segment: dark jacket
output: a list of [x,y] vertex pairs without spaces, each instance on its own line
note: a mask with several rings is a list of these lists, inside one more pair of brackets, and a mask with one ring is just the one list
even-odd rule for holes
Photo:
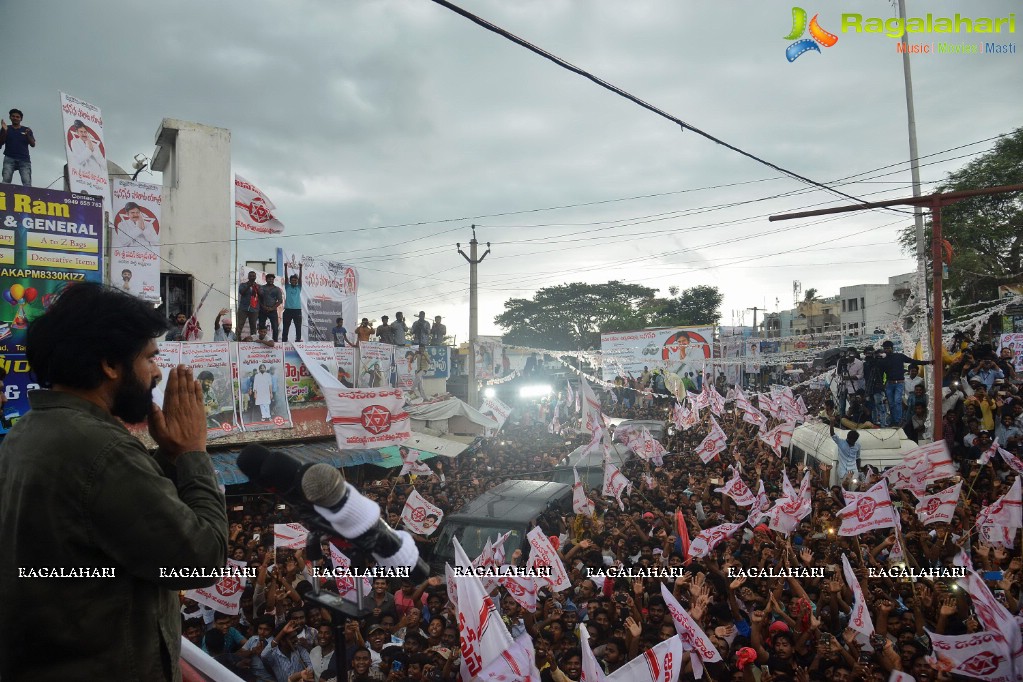
[[[225,502],[206,452],[184,453],[172,464],[162,454],[152,455],[120,422],[98,406],[66,393],[43,390],[28,394],[32,409],[14,426],[0,447],[0,535],[6,544],[0,558],[0,675],[4,682],[23,680],[180,680],[180,606],[177,590],[212,585],[217,579],[160,577],[160,567],[225,567],[227,555],[227,519]],[[19,577],[19,568],[113,568],[114,577],[65,579]]]

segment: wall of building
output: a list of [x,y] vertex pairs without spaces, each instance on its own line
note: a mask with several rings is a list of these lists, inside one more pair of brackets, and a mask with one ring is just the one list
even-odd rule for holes
[[213,321],[219,309],[228,307],[233,273],[233,217],[231,201],[232,176],[231,165],[231,130],[174,119],[164,119],[155,135],[157,148],[152,161],[153,170],[163,173],[164,200],[162,208],[161,272],[191,274],[193,278],[192,300],[197,304],[209,285],[214,285],[199,315],[205,339],[212,340]]

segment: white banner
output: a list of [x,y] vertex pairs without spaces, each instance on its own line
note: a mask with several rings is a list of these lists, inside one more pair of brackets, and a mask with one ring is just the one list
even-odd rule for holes
[[692,541],[689,548],[688,556],[694,558],[702,558],[708,555],[716,546],[742,528],[743,524],[723,523],[723,524],[702,530]]
[[[477,379],[482,380],[488,380],[498,378],[500,373],[501,355],[503,345],[498,339],[489,340],[491,339],[484,340],[482,337],[477,339],[475,347],[475,362]],[[495,367],[499,369],[495,373]]]
[[415,368],[418,361],[417,356],[417,347],[411,346],[405,346],[403,347],[395,347],[394,359],[395,375],[395,381],[394,386],[404,391],[409,392],[413,389],[415,374]]
[[955,510],[959,502],[959,498],[962,485],[962,480],[955,485],[932,495],[923,496],[919,498],[915,508],[916,514],[923,525],[940,522],[951,523]]
[[283,232],[285,226],[273,215],[276,208],[266,195],[257,187],[240,176],[235,174],[235,229],[265,234],[279,234]]
[[359,371],[357,379],[357,386],[361,388],[383,388],[392,386],[390,380],[394,357],[394,345],[375,342],[362,342],[358,349]]
[[483,415],[488,416],[495,420],[498,424],[500,429],[507,420],[512,410],[512,408],[496,398],[485,398],[482,402],[480,411]]
[[69,190],[74,193],[83,193],[103,198],[104,203],[104,211],[110,211],[111,197],[104,139],[103,120],[100,109],[94,105],[64,93],[60,93],[63,125],[63,135],[68,167]]
[[214,586],[188,590],[185,594],[186,598],[191,599],[216,611],[231,615],[240,614],[240,600],[247,581],[244,571],[247,567],[247,562],[228,558],[227,563],[227,568],[238,574],[222,577]]
[[530,554],[528,558],[527,568],[551,566],[551,577],[541,579],[547,582],[556,593],[571,588],[571,582],[562,560],[548,538],[538,525],[527,534],[527,538],[531,546]]
[[411,438],[410,418],[404,407],[404,395],[399,389],[380,389],[324,390],[324,396],[340,450],[375,448],[390,444],[399,444]]
[[179,364],[181,364],[181,357],[180,352],[181,346],[181,342],[168,341],[157,341],[159,353],[156,357],[156,362],[161,371],[161,381],[153,392],[153,402],[162,408],[163,406],[164,395],[169,377],[170,371]]
[[258,431],[293,427],[285,386],[284,347],[279,345],[270,347],[255,343],[237,343],[238,361],[239,393],[240,418],[245,431]]
[[207,423],[207,438],[212,439],[239,432],[235,411],[234,370],[231,358],[231,344],[227,342],[214,342],[212,343],[184,343],[180,345],[180,363],[192,368],[193,374],[202,387]]
[[277,249],[278,275],[282,289],[287,280],[284,269],[284,263],[288,266],[286,275],[299,275],[299,265],[302,271],[301,294],[303,340],[311,341],[334,341],[332,331],[336,324],[336,318],[341,317],[350,337],[354,339],[354,330],[358,323],[358,300],[359,278],[357,270],[353,267],[337,261],[325,260],[282,249]]
[[[485,591],[478,577],[472,574],[457,577],[458,605],[458,626],[460,637],[460,675],[463,682],[467,682],[478,677],[497,659],[512,648],[513,641],[492,600]],[[457,539],[453,537],[456,565],[468,570],[471,565]]]
[[573,467],[574,478],[573,491],[573,512],[577,514],[592,515],[594,511],[594,503],[586,497],[586,492],[575,467]]
[[298,523],[289,523],[285,524],[274,524],[274,548],[284,547],[290,549],[304,549],[309,532],[305,527]]
[[[333,566],[343,572],[349,572],[349,575],[339,575],[335,577],[337,587],[339,594],[342,598],[354,603],[357,601],[358,597],[356,590],[356,579],[350,574],[351,562],[349,558],[331,543],[330,546],[330,553]],[[361,586],[362,596],[365,597],[369,595],[372,589],[372,585],[370,579],[365,577],[361,581]]]
[[334,347],[335,358],[338,369],[337,377],[343,386],[350,388],[354,388],[356,383],[357,349],[352,346]]
[[713,327],[682,327],[678,328],[608,333],[601,335],[601,348],[603,379],[610,382],[616,376],[631,375],[638,378],[646,366],[651,370],[656,368],[664,369],[678,375],[690,372],[700,373],[712,354]]
[[1023,374],[1023,333],[1007,333],[1000,336],[999,351],[1000,354],[1002,349],[1008,348],[1012,351],[1013,363],[1015,369],[1018,374]]
[[[118,178],[113,181],[113,197],[111,223],[111,251],[110,281],[112,286],[145,300],[158,303],[161,299],[160,288],[160,241],[162,194],[162,187],[158,185],[133,182]],[[190,311],[168,310],[173,314]]]
[[989,682],[1018,682],[1019,678],[1013,674],[1013,661],[1009,654],[1009,647],[1003,634],[992,631],[984,631],[963,635],[944,635],[927,630],[933,650],[934,666],[938,671],[971,677]]
[[407,498],[401,517],[406,526],[419,535],[429,536],[436,531],[443,518],[444,514],[442,510],[421,496],[414,488]]

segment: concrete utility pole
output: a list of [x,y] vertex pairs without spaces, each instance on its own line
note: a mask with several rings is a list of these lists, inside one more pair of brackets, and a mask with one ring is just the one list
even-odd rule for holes
[[[941,229],[941,208],[968,198],[1008,193],[1023,192],[1023,184],[943,193],[842,206],[832,208],[770,216],[769,222],[903,205],[930,208],[932,221],[932,301],[933,311],[931,340],[934,374],[932,386],[931,412],[942,409],[943,356],[942,322],[943,312],[942,290],[943,260],[943,241]],[[934,442],[942,438],[942,420],[935,415],[933,433]]]
[[479,408],[479,395],[475,357],[475,347],[477,343],[478,331],[478,282],[477,267],[490,252],[490,243],[486,242],[487,250],[481,257],[477,258],[478,243],[475,232],[475,225],[471,225],[473,236],[470,242],[470,255],[466,255],[461,249],[461,244],[457,243],[458,252],[470,264],[470,321],[468,367],[467,401],[472,408]]

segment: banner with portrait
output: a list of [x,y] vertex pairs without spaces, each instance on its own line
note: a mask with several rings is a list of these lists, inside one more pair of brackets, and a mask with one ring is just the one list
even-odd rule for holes
[[110,206],[110,189],[105,147],[103,137],[103,119],[99,107],[62,92],[60,96],[63,126],[63,135],[67,161],[69,187],[72,193],[82,193],[102,198],[106,209]]
[[999,354],[1004,349],[1010,349],[1012,353],[1012,363],[1017,373],[1023,373],[1023,333],[1008,333],[1000,335],[999,346]]
[[231,343],[225,342],[197,343],[180,343],[180,363],[192,368],[194,377],[199,381],[203,392],[203,399],[207,422],[207,439],[213,439],[239,432],[239,428],[235,413],[234,386],[234,369],[231,359]]
[[247,431],[260,431],[281,428],[289,428],[293,426],[287,398],[285,382],[284,349],[279,345],[269,347],[259,343],[237,343],[239,388],[239,414],[243,429]]
[[497,378],[501,371],[502,344],[499,337],[479,337],[474,348],[476,376],[478,380],[488,380]]
[[430,361],[430,366],[427,372],[424,376],[425,379],[448,379],[450,376],[450,346],[427,346],[426,351]]
[[334,346],[329,342],[293,342],[285,345],[284,356],[287,398],[289,405],[296,405],[314,403],[322,403],[323,397],[319,387],[296,348],[301,348],[308,361],[317,363],[323,370],[336,377],[338,373],[337,361],[334,352]]
[[162,186],[115,178],[113,182],[113,196],[110,237],[112,246],[110,272],[111,285],[147,301],[160,302],[160,242],[162,194]]
[[345,387],[350,388],[355,387],[356,379],[356,369],[358,364],[357,357],[357,348],[353,346],[346,346],[340,347],[334,346],[334,352],[337,368],[337,378]]
[[390,379],[394,360],[394,345],[375,342],[362,342],[358,349],[358,367],[357,386],[361,388],[382,388],[391,387]]
[[680,376],[690,372],[701,373],[712,356],[713,327],[682,327],[678,328],[606,333],[601,334],[602,371],[604,380],[611,381],[614,377],[631,375],[638,378],[646,366],[649,370],[664,369]]
[[181,342],[173,341],[162,341],[157,341],[159,353],[155,358],[157,365],[160,369],[161,373],[161,379],[159,384],[153,392],[153,400],[159,407],[163,408],[163,401],[169,377],[170,371],[179,364],[181,364]]
[[65,283],[77,281],[101,282],[103,278],[103,213],[101,199],[58,191],[8,184],[0,186],[0,330],[0,353],[23,352],[29,323],[44,313]]
[[282,288],[290,275],[298,275],[300,265],[302,270],[301,293],[302,315],[302,338],[311,341],[333,341],[331,330],[336,326],[336,318],[341,317],[346,321],[348,329],[353,329],[357,323],[358,308],[357,301],[359,280],[357,271],[354,267],[335,261],[320,259],[283,249],[277,249],[278,277]]
[[396,346],[394,354],[395,379],[394,386],[405,391],[411,391],[414,384],[415,372],[415,366],[418,361],[416,355],[417,355],[416,346]]

